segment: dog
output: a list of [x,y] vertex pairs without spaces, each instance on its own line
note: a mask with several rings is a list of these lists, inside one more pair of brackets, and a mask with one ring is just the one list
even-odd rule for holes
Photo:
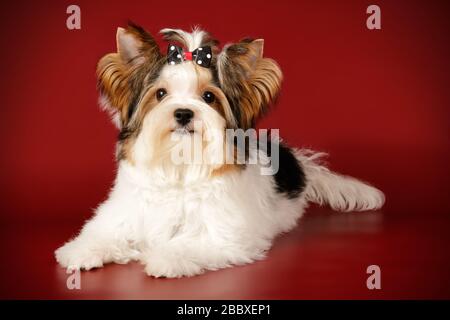
[[[255,129],[255,121],[264,114],[275,101],[282,82],[282,72],[274,60],[263,57],[264,40],[248,39],[219,48],[218,43],[209,33],[195,27],[190,33],[179,29],[162,29],[161,34],[168,43],[167,55],[163,54],[154,38],[140,26],[130,23],[127,27],[117,29],[117,52],[108,54],[100,59],[97,69],[100,102],[120,131],[116,148],[117,174],[114,185],[107,200],[101,204],[76,237],[55,251],[56,261],[64,268],[90,270],[112,262],[121,264],[140,260],[149,276],[173,278],[198,275],[206,271],[250,263],[264,258],[275,237],[294,228],[309,202],[328,205],[338,211],[361,211],[381,208],[385,198],[381,191],[357,179],[332,172],[320,161],[324,154],[292,148],[273,136],[252,146],[247,143],[255,138],[245,133]],[[175,155],[186,154],[195,149],[201,151],[200,161],[179,161]],[[263,171],[270,162],[279,162],[270,175]],[[230,138],[226,132],[244,132],[244,140],[237,135]]]

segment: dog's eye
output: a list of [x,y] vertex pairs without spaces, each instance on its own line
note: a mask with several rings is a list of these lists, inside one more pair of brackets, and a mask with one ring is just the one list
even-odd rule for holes
[[160,101],[167,95],[167,93],[166,89],[162,88],[161,88],[157,90],[156,95],[157,100]]
[[206,103],[210,104],[214,102],[215,100],[215,96],[212,92],[208,91],[205,91],[202,96],[203,99]]

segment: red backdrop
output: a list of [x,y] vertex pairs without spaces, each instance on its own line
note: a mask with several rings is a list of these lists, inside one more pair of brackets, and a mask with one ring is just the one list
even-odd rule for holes
[[[279,128],[281,136],[290,144],[330,152],[332,168],[370,181],[387,193],[386,221],[410,221],[412,215],[418,219],[416,226],[403,231],[404,235],[421,241],[422,225],[429,219],[441,219],[430,227],[430,244],[438,243],[437,252],[448,244],[448,217],[449,147],[449,53],[450,7],[448,2],[406,1],[375,1],[381,8],[382,30],[366,29],[368,1],[202,1],[200,6],[191,1],[16,1],[1,2],[1,80],[0,135],[1,139],[0,180],[2,229],[10,230],[14,224],[37,226],[73,221],[70,230],[75,231],[105,197],[114,177],[114,150],[117,131],[97,105],[95,66],[101,56],[115,50],[116,27],[125,25],[128,19],[142,25],[155,36],[164,27],[188,28],[194,25],[202,26],[220,40],[222,45],[248,36],[265,38],[265,55],[278,61],[285,75],[281,97],[272,111],[258,126],[265,128]],[[66,8],[70,3],[81,6],[81,30],[67,30],[66,25]],[[3,235],[2,250],[25,262],[27,253],[21,255],[8,245],[18,240],[13,232],[9,236]],[[449,280],[447,275],[440,287],[427,287],[429,296],[449,296]],[[53,248],[71,235],[69,231],[48,244],[45,255],[50,257]],[[450,267],[448,254],[441,252],[439,268]],[[26,296],[25,284],[22,289],[16,289],[16,296]],[[437,264],[423,268],[436,271]],[[15,272],[10,267],[2,271]],[[430,251],[425,244],[423,251]]]

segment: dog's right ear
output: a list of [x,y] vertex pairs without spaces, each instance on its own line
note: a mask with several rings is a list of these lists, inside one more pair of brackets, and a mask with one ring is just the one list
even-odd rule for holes
[[118,28],[116,37],[117,45],[117,52],[108,54],[101,58],[97,67],[98,86],[101,96],[101,103],[104,108],[110,112],[116,125],[120,128],[128,121],[143,89],[147,81],[158,72],[162,64],[162,57],[159,47],[153,37],[142,28],[134,24],[130,23],[126,29],[122,28]]

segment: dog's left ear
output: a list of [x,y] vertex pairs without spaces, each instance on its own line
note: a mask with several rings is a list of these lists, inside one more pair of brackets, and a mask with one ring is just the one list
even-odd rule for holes
[[104,106],[113,116],[113,118],[119,128],[123,126],[129,119],[135,107],[146,81],[151,77],[157,73],[163,62],[159,47],[153,37],[142,28],[132,23],[130,23],[126,29],[122,28],[117,29],[116,39],[117,45],[117,52],[108,54],[101,58],[97,67],[98,85],[103,101]]
[[262,114],[267,108],[270,103],[274,101],[281,87],[282,73],[278,65],[273,59],[263,58],[263,52],[264,40],[260,39],[255,40],[245,39],[240,42],[225,46],[218,58],[217,65],[220,85],[225,94],[229,99],[236,117],[238,120],[241,128],[245,129],[254,127],[256,118]]

